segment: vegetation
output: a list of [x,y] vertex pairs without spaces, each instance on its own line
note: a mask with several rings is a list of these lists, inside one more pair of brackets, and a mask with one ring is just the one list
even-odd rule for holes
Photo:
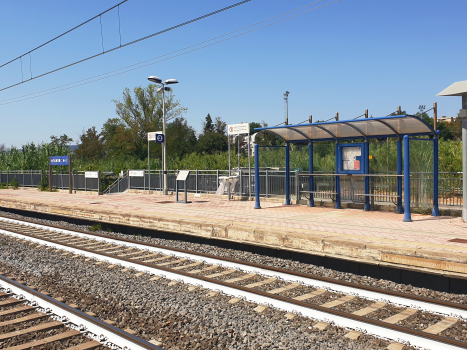
[[[73,169],[77,171],[97,171],[118,173],[122,170],[133,169],[147,169],[148,163],[147,132],[162,130],[162,93],[157,91],[157,85],[150,84],[146,87],[138,87],[132,90],[125,89],[120,100],[114,100],[117,117],[108,119],[100,129],[94,126],[82,131],[79,137],[78,147],[73,153],[68,146],[73,140],[66,135],[52,136],[50,142],[39,144],[29,143],[18,149],[14,147],[10,149],[0,144],[0,170],[48,170],[48,160],[50,156],[63,155],[73,155]],[[225,122],[219,117],[212,118],[209,113],[205,118],[202,132],[198,135],[183,116],[188,110],[170,92],[166,97],[168,169],[194,169],[204,170],[227,169],[229,164],[228,155],[228,141]],[[440,133],[439,152],[439,171],[444,172],[462,172],[461,119],[457,118],[453,123],[437,122]],[[370,144],[370,171],[375,172],[396,171],[397,143],[395,139],[371,139]],[[314,170],[327,172],[335,170],[335,143],[322,141],[314,143]],[[430,142],[417,141],[411,143],[411,164],[413,171],[431,171],[432,161],[432,148]],[[260,152],[260,167],[283,167],[286,161],[283,148],[262,148]],[[290,153],[291,169],[308,170],[308,146],[292,144]],[[283,141],[277,138],[273,134],[260,132],[256,137],[256,143],[263,146],[279,146],[284,145]],[[150,151],[151,169],[161,169],[161,146],[152,143]],[[241,167],[248,167],[248,155],[242,146],[240,160]],[[421,109],[416,115],[433,126],[433,120]],[[232,165],[236,167],[238,159],[236,144],[232,144]],[[268,125],[251,121],[250,126],[252,135],[255,128]],[[48,180],[45,176],[40,185],[41,190],[48,190]],[[112,181],[113,177],[104,177],[103,189]],[[68,171],[67,166],[56,166],[53,170]],[[241,138],[241,144],[245,145],[246,141]],[[1,188],[9,185],[2,183]]]

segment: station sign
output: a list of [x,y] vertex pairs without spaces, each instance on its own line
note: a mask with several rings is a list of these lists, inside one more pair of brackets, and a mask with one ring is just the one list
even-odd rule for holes
[[147,137],[148,141],[154,141],[157,143],[163,143],[165,138],[164,136],[165,136],[162,131],[158,131],[154,132],[151,132],[147,133]]
[[98,171],[85,171],[85,178],[96,178],[96,180],[99,176],[97,175],[99,175]]
[[239,124],[234,124],[228,125],[228,135],[232,135],[249,134],[250,132],[250,123],[243,123]]
[[69,156],[51,156],[49,160],[50,164],[50,165],[54,166],[59,165],[69,165]]

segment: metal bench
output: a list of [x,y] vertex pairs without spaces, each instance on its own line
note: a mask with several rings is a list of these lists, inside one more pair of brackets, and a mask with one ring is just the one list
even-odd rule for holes
[[305,198],[309,200],[309,199],[306,195],[307,194],[329,194],[330,199],[333,201],[335,201],[335,198],[333,198],[330,196],[337,195],[337,192],[321,191],[301,191],[299,192],[305,194],[305,196]]

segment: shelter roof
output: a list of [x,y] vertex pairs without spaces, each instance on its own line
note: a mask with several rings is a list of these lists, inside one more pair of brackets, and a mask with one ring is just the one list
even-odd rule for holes
[[380,138],[387,137],[400,137],[404,135],[418,136],[423,135],[435,135],[436,133],[429,125],[418,117],[411,115],[395,116],[344,121],[340,121],[290,125],[272,127],[254,128],[258,131],[264,130],[275,134],[286,141],[291,142],[301,142],[350,139]]
[[439,96],[461,96],[467,94],[467,79],[466,81],[462,81],[456,82],[451,85],[445,89],[441,92],[436,95]]

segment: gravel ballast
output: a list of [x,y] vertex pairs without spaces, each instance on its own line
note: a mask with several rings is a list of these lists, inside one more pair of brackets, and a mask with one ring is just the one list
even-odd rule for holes
[[128,270],[124,272],[118,267],[110,269],[106,263],[95,265],[96,261],[83,258],[74,258],[70,255],[63,256],[63,251],[28,244],[22,240],[13,239],[7,236],[0,236],[2,244],[0,252],[0,269],[4,274],[11,275],[55,297],[62,297],[67,304],[76,304],[82,311],[95,313],[101,319],[114,321],[117,327],[134,329],[137,335],[147,340],[156,339],[161,342],[164,349],[341,349],[385,349],[390,342],[364,334],[356,341],[345,338],[346,330],[333,326],[324,331],[319,331],[312,327],[318,321],[296,315],[292,320],[285,319],[285,312],[268,308],[260,314],[253,310],[257,305],[244,301],[233,304],[227,302],[233,297],[221,294],[208,297],[208,290],[197,289],[190,292],[184,283],[169,286],[170,281],[163,278],[156,281],[149,280],[152,276],[145,274],[139,277],[134,276],[136,271]]

